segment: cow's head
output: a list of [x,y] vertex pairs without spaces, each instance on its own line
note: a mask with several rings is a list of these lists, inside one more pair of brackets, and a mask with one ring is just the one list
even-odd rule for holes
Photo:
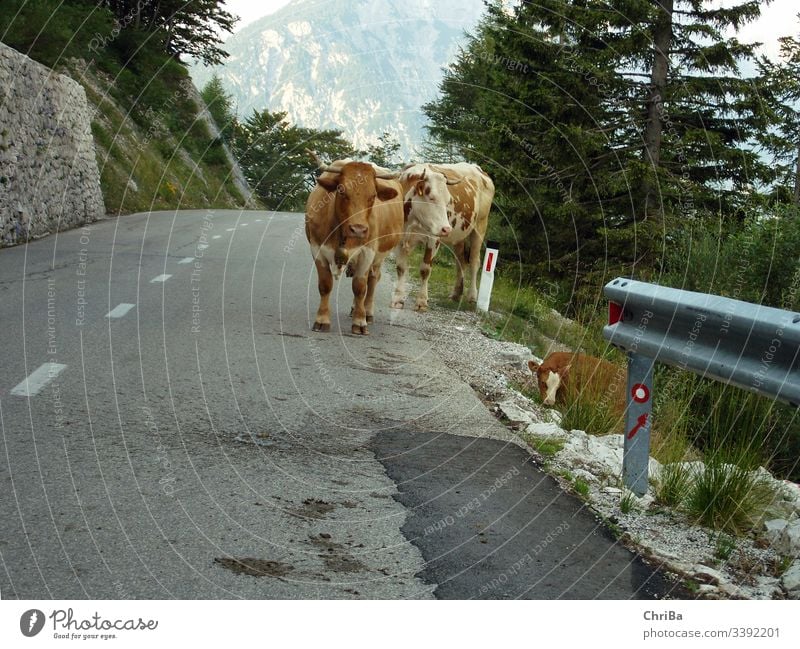
[[348,251],[369,241],[372,210],[377,197],[384,202],[393,198],[399,194],[393,186],[381,181],[396,178],[400,174],[377,174],[371,164],[359,162],[348,162],[340,166],[325,167],[321,170],[332,174],[317,178],[317,183],[327,191],[334,194],[334,211],[338,224],[340,247]]
[[529,369],[536,375],[541,398],[544,405],[551,406],[555,404],[557,393],[569,373],[570,366],[563,367],[558,371],[539,364],[532,360],[528,362]]
[[406,170],[400,180],[406,188],[404,199],[404,212],[406,220],[413,231],[432,237],[441,237],[446,236],[453,230],[448,218],[448,207],[452,205],[452,198],[447,186],[461,182],[461,178],[453,180],[447,178],[444,174],[432,171],[425,167],[414,166]]

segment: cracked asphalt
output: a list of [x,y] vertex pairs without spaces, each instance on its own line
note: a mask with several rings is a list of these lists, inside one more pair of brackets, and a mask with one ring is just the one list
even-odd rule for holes
[[351,336],[348,315],[352,297],[349,281],[335,283],[332,332],[320,335],[310,330],[317,304],[316,277],[298,213],[215,211],[153,212],[110,219],[0,252],[0,316],[6,340],[0,366],[0,425],[4,456],[0,464],[0,597],[5,599],[318,598],[657,598],[676,595],[675,586],[622,546],[583,505],[541,472],[462,379],[432,351],[416,325],[423,314],[388,309],[392,275],[384,273],[370,337]]

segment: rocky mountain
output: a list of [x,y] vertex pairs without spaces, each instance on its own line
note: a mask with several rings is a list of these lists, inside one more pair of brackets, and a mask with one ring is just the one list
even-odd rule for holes
[[359,148],[374,142],[382,132],[389,131],[400,141],[403,154],[409,154],[424,135],[421,106],[435,96],[444,66],[453,59],[466,32],[474,27],[484,9],[483,0],[295,0],[282,9],[249,25],[229,38],[225,44],[230,58],[219,68],[194,67],[191,74],[200,88],[216,72],[238,104],[239,115],[245,116],[255,109],[285,110],[293,122],[303,126],[340,128]]

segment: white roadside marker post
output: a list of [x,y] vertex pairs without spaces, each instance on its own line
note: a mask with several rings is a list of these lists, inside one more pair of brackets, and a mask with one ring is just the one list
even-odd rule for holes
[[494,278],[494,271],[496,266],[498,255],[498,244],[493,241],[486,241],[486,248],[476,307],[483,312],[488,312],[493,284]]

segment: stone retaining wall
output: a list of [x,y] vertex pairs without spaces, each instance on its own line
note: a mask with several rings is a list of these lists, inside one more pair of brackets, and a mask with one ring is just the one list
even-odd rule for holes
[[0,42],[0,247],[17,244],[54,232],[76,227],[104,216],[105,212],[91,128],[91,111],[82,86],[68,77],[59,74]]

